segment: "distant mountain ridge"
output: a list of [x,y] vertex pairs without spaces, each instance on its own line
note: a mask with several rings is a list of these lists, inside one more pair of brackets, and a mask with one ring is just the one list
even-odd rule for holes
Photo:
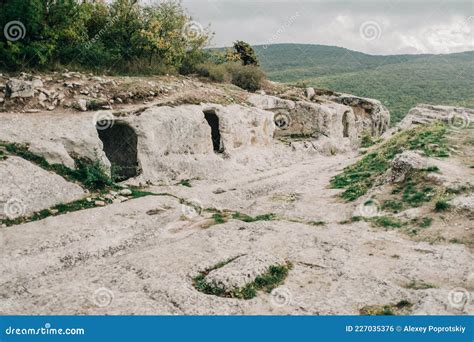
[[371,55],[334,46],[299,44],[274,44],[254,46],[263,68],[271,80],[282,82],[299,83],[351,93],[361,96],[372,97],[380,100],[388,107],[392,114],[392,121],[397,122],[407,113],[409,109],[419,103],[426,103],[474,107],[474,51],[439,55],[432,54],[412,55],[389,55],[385,56]]

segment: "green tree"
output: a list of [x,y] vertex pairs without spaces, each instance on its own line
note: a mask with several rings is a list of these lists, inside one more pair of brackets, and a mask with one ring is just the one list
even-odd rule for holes
[[234,50],[234,54],[228,53],[229,59],[229,61],[235,60],[235,56],[238,56],[243,65],[251,65],[258,66],[259,64],[258,59],[254,50],[249,44],[243,41],[236,41],[233,46]]
[[10,0],[6,2],[0,0],[0,23],[2,28],[9,23],[17,23],[16,28],[11,34],[19,34],[19,40],[4,34],[0,36],[0,68],[11,70],[18,70],[26,68],[51,68],[57,65],[65,65],[80,66],[87,69],[107,69],[119,71],[142,71],[159,69],[167,72],[175,70],[191,70],[194,64],[203,62],[203,48],[210,39],[211,34],[188,16],[179,1],[168,0],[154,6],[143,6],[136,0],[116,0],[110,3],[106,2],[67,0]]

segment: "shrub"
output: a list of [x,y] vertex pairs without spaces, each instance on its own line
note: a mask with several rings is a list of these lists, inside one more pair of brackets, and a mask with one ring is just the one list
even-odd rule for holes
[[230,76],[227,71],[225,65],[220,65],[209,62],[201,64],[199,64],[196,68],[196,73],[201,76],[206,77],[213,81],[218,82],[222,82],[230,80]]
[[103,189],[109,186],[113,185],[113,181],[108,175],[100,161],[97,159],[93,161],[86,159],[75,159],[76,166],[76,170],[73,171],[75,175],[76,179],[80,180],[83,185],[87,188],[91,190],[98,190]]
[[450,207],[449,203],[445,200],[438,200],[435,205],[435,211],[438,212],[446,211]]
[[257,90],[261,89],[265,76],[264,72],[259,68],[255,66],[251,65],[244,66],[235,64],[231,64],[227,68],[231,75],[231,83],[243,89],[253,92]]

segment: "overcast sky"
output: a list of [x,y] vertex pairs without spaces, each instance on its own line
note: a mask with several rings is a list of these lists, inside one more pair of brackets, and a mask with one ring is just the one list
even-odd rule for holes
[[334,45],[372,54],[428,53],[447,53],[474,50],[474,0],[343,0],[251,0],[181,0],[195,21],[206,28],[207,24],[215,34],[211,46],[228,46],[238,39],[254,44],[287,43],[302,43]]

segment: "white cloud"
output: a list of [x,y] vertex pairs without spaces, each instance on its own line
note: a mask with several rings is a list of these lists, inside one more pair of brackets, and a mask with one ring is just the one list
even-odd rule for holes
[[[300,43],[334,45],[373,54],[424,53],[442,53],[472,50],[474,37],[473,29],[474,19],[468,20],[474,13],[474,9],[470,0],[441,0],[436,2],[424,0],[386,0],[382,1],[358,0],[331,1],[327,0],[280,0],[276,1],[250,0],[183,0],[184,6],[188,8],[195,19],[205,26],[210,23],[214,33],[213,46],[229,46],[237,39],[247,41],[252,44],[283,43]],[[361,36],[360,28],[364,22],[377,22],[382,30],[375,40]],[[296,12],[298,15],[290,21]]]

